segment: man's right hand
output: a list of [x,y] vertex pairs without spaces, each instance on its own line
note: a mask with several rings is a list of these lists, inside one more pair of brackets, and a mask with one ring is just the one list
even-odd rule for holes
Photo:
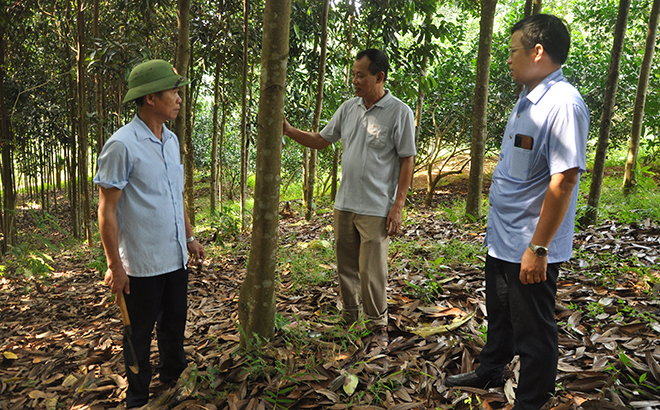
[[106,272],[104,281],[111,289],[111,293],[115,294],[122,291],[126,293],[126,294],[130,294],[130,288],[129,284],[130,280],[123,267],[120,267],[116,269],[112,269],[108,268]]
[[290,131],[293,127],[290,125],[286,119],[286,117],[284,117],[283,120],[283,135],[288,136]]

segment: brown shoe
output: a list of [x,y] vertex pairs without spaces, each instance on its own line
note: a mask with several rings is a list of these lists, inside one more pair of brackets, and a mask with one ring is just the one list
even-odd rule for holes
[[373,328],[372,333],[371,340],[368,347],[368,352],[372,352],[378,349],[383,352],[387,351],[389,341],[389,337],[388,332],[386,326],[379,326],[381,327]]

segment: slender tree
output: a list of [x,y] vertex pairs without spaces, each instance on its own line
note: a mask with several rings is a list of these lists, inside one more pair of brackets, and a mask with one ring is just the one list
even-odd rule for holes
[[77,7],[77,53],[76,57],[77,63],[76,67],[77,79],[78,113],[78,132],[80,143],[79,150],[80,180],[82,199],[82,215],[85,238],[89,246],[92,246],[92,223],[90,209],[90,203],[88,173],[88,153],[89,149],[88,145],[86,113],[85,76],[85,49],[84,45],[85,37],[85,22],[84,11],[85,5],[83,0],[78,0]]
[[620,0],[609,67],[604,101],[600,124],[598,141],[596,151],[588,200],[588,206],[584,216],[580,220],[580,224],[585,225],[594,224],[597,219],[598,206],[601,193],[604,174],[605,163],[609,141],[612,118],[614,113],[620,68],[625,38],[630,6],[630,0]]
[[[329,0],[323,0],[321,18],[321,36],[320,53],[315,108],[312,123],[312,131],[318,133],[323,101],[325,74],[326,65],[328,28]],[[318,153],[316,149],[310,149],[307,169],[308,173],[306,195],[307,193],[305,219],[309,221],[312,219],[314,212],[314,189],[317,169]]]
[[4,236],[2,243],[2,253],[4,254],[15,241],[15,220],[14,216],[15,204],[15,196],[13,172],[12,150],[13,144],[13,137],[10,130],[7,111],[4,89],[4,84],[6,76],[6,71],[5,59],[7,54],[6,39],[6,23],[8,20],[3,9],[0,13],[0,142],[2,145],[2,187],[3,203],[2,222],[2,228]]
[[261,73],[257,144],[257,152],[254,217],[251,245],[246,277],[240,290],[238,311],[241,329],[241,344],[245,349],[256,334],[262,339],[270,339],[274,335],[275,305],[275,279],[278,236],[280,183],[282,122],[284,117],[284,102],[286,86],[286,70],[289,50],[290,0],[266,0],[264,12]]
[[[178,73],[183,76],[187,76],[191,52],[190,45],[190,0],[178,0],[177,6],[178,37],[175,67]],[[191,178],[193,171],[187,158],[193,152],[187,152],[186,135],[186,123],[187,111],[185,108],[180,110],[174,124],[174,131],[179,140],[182,158],[182,163],[184,163],[185,179],[188,182]],[[188,216],[192,225],[194,222],[194,207],[189,203],[190,199],[195,197],[192,194],[193,187],[191,183],[186,183],[184,191],[184,196],[186,199]],[[184,87],[181,92],[181,107],[186,107],[187,98],[193,98],[189,95],[190,87]]]
[[217,52],[214,76],[214,82],[213,123],[211,153],[211,165],[210,200],[210,209],[211,213],[215,213],[217,200],[220,199],[220,205],[221,203],[221,184],[218,179],[218,117],[220,97],[220,85],[221,57],[221,53]]
[[638,159],[639,148],[643,125],[643,119],[649,80],[656,42],[660,12],[660,0],[654,0],[649,21],[644,55],[640,71],[633,115],[631,136],[628,155],[626,163],[623,184],[623,190],[627,195],[635,185],[635,169]]
[[240,194],[241,224],[242,230],[246,230],[246,213],[247,177],[248,168],[247,123],[247,93],[248,71],[248,43],[249,37],[248,33],[249,23],[248,19],[249,5],[249,0],[243,0],[243,55],[242,78],[242,106],[241,129],[241,151]]
[[481,217],[481,205],[485,148],[485,144],[487,133],[487,113],[488,91],[491,56],[493,28],[497,0],[481,0],[481,12],[479,46],[477,61],[473,117],[473,132],[471,146],[471,158],[468,191],[466,202],[466,214],[477,220]]

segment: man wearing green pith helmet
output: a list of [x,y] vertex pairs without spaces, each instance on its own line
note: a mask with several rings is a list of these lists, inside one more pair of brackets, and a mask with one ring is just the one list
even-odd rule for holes
[[[132,326],[131,340],[137,357],[138,373],[127,371],[128,387],[126,394],[126,408],[136,408],[148,403],[151,378],[150,349],[152,332],[155,323],[160,357],[157,369],[161,383],[174,383],[188,364],[183,348],[187,309],[187,288],[189,255],[192,263],[200,263],[205,257],[205,250],[195,239],[184,208],[183,195],[183,168],[177,136],[164,125],[166,121],[175,119],[181,107],[180,87],[187,85],[189,81],[177,73],[170,63],[162,60],[150,60],[137,65],[129,75],[129,89],[123,102],[136,101],[137,113],[131,122],[122,127],[105,144],[98,160],[98,171],[93,182],[100,186],[98,220],[108,266],[104,280],[118,299],[124,297]],[[123,355],[127,359],[127,348]]]

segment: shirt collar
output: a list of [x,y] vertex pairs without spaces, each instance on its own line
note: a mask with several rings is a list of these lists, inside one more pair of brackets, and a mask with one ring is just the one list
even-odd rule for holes
[[563,72],[561,68],[553,72],[544,78],[530,93],[526,87],[521,94],[521,98],[527,98],[531,103],[536,104],[552,86],[556,83],[564,80]]
[[131,123],[138,131],[136,134],[138,140],[150,139],[155,142],[164,143],[171,137],[169,131],[163,123],[162,137],[162,141],[157,138],[146,124],[139,116],[140,115],[135,114],[134,118]]
[[[374,104],[373,104],[371,108],[376,107],[380,107],[382,108],[387,106],[392,99],[393,98],[389,89],[384,89],[385,93],[384,97],[382,98]],[[366,110],[366,106],[364,102],[364,98],[360,98],[360,103]]]

